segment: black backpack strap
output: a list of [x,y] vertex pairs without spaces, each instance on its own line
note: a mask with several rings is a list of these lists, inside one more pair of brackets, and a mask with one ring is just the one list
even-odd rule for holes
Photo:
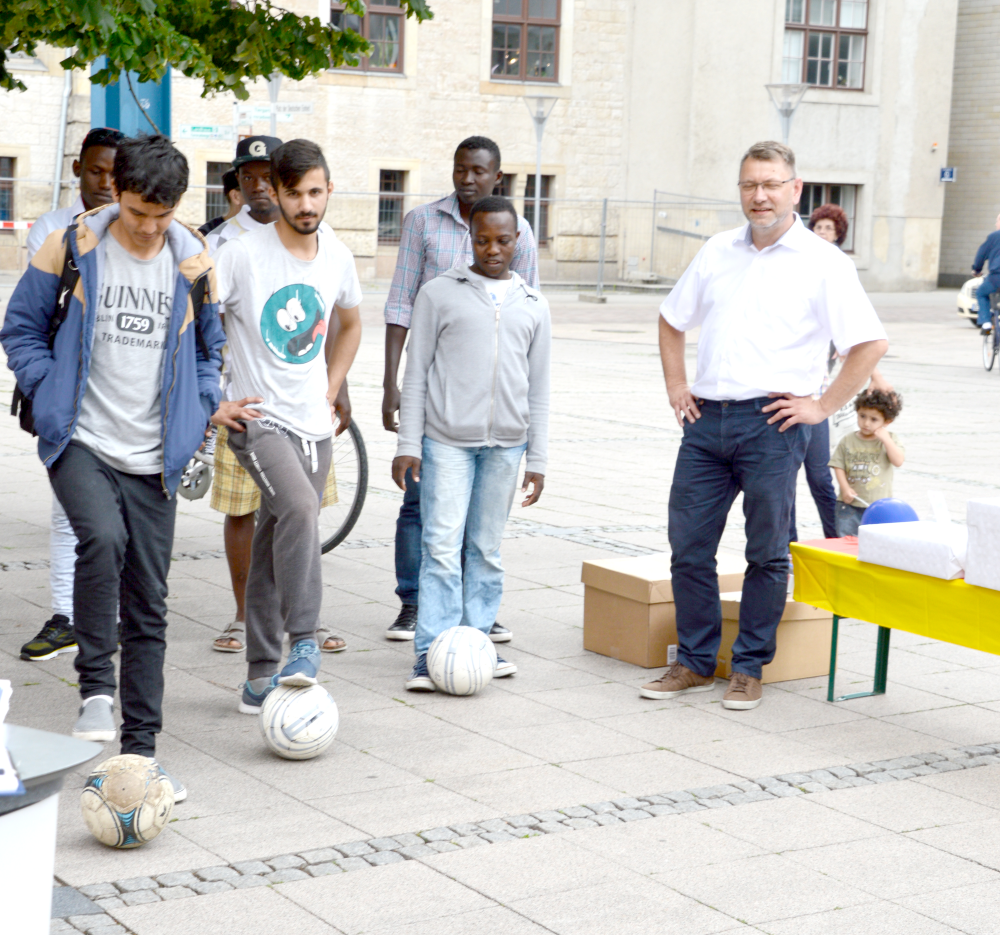
[[210,352],[201,327],[200,315],[204,302],[207,289],[208,272],[197,278],[192,285],[190,293],[194,318],[196,341],[205,359],[210,361]]
[[49,323],[48,344],[49,350],[53,348],[57,332],[66,319],[73,294],[80,277],[79,271],[75,263],[70,243],[70,235],[76,232],[78,225],[75,221],[68,226],[64,235],[64,243],[66,249],[62,273],[57,293],[56,305]]

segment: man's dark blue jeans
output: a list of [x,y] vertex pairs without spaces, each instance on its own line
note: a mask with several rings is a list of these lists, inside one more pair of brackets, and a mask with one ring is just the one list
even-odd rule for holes
[[981,284],[976,291],[978,311],[977,312],[977,324],[980,328],[986,323],[991,321],[990,298],[990,294],[996,291],[1000,288],[1000,276],[996,277],[992,275],[987,275],[983,280]]
[[697,400],[702,418],[684,425],[684,435],[678,455],[669,500],[669,539],[672,551],[671,568],[679,647],[678,661],[703,677],[715,673],[721,636],[721,613],[715,557],[732,503],[741,491],[744,496],[747,568],[742,591],[739,634],[733,647],[732,669],[760,679],[763,666],[772,661],[776,647],[775,632],[785,607],[788,570],[788,533],[797,471],[804,458],[811,427],[799,424],[779,433],[779,424],[766,424],[773,414],[760,411],[772,401],[765,397],[744,401]]
[[408,470],[405,477],[406,488],[403,501],[397,521],[395,544],[395,567],[397,582],[397,587],[395,592],[403,604],[417,605],[420,567],[421,563],[421,543],[422,529],[420,511],[420,484],[412,478],[412,472]]

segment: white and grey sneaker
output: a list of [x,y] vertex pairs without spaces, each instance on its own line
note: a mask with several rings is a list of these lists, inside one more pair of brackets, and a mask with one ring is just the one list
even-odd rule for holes
[[160,775],[168,779],[172,785],[175,804],[185,801],[188,794],[185,786],[172,775],[167,772],[155,759],[154,764],[157,768]]
[[494,678],[500,678],[510,676],[516,674],[517,670],[516,664],[505,660],[498,655],[497,658],[497,665],[494,672]]
[[114,742],[117,733],[113,711],[113,700],[111,696],[99,695],[85,699],[79,710],[79,717],[72,730],[72,736],[78,739],[96,742]]

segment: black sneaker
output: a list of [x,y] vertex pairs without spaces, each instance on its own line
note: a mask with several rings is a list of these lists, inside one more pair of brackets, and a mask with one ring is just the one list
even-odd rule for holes
[[38,661],[51,659],[62,653],[77,652],[78,648],[74,628],[70,625],[68,617],[56,613],[43,627],[36,637],[22,646],[20,656],[21,660]]
[[418,609],[417,605],[409,604],[403,604],[401,609],[394,623],[387,629],[386,634],[387,639],[401,641],[414,641],[417,621]]
[[491,641],[495,643],[504,643],[512,640],[512,632],[508,629],[502,626],[498,622],[494,622],[488,634]]

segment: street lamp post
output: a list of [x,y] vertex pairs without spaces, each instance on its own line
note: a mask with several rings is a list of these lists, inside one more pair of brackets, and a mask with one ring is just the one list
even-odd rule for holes
[[803,98],[808,86],[804,84],[779,84],[765,84],[771,99],[781,118],[783,141],[787,146],[789,138],[792,116]]
[[271,105],[270,122],[270,137],[277,137],[277,113],[275,105],[277,105],[282,77],[281,73],[274,73],[268,80],[268,85],[269,97]]
[[534,209],[533,226],[536,243],[540,241],[541,229],[540,216],[542,143],[545,125],[551,113],[558,98],[546,95],[524,96],[525,102],[535,126],[537,144],[536,149],[536,164],[534,198]]

